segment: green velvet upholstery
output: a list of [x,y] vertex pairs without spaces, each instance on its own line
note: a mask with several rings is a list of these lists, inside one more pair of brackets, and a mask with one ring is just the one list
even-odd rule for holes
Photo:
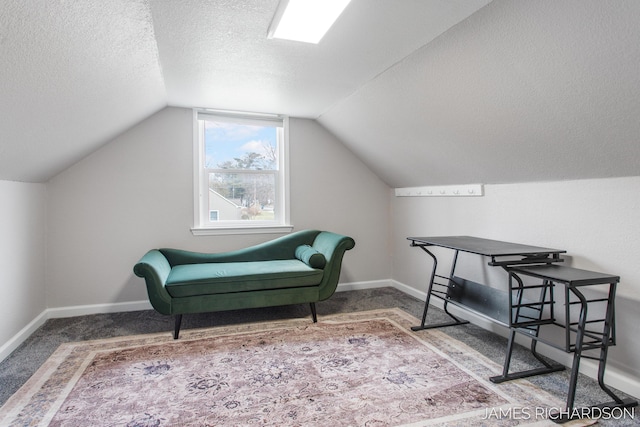
[[[219,253],[204,253],[173,249],[155,249],[148,251],[134,267],[134,274],[145,279],[149,299],[154,309],[163,314],[179,316],[183,314],[306,303],[310,303],[315,311],[314,303],[329,298],[337,288],[344,253],[356,245],[352,238],[331,232],[315,230],[303,230],[257,245],[239,250]],[[180,317],[176,317],[175,338],[178,334]]]
[[302,245],[297,247],[295,252],[295,256],[298,260],[302,261],[307,265],[312,268],[319,269],[323,269],[326,264],[326,259],[323,254],[318,251],[312,247],[308,245]]
[[180,265],[173,268],[165,284],[168,293],[173,297],[182,297],[273,289],[290,288],[305,286],[318,286],[322,280],[323,271],[311,268],[298,260],[276,260],[272,261],[237,262],[229,263],[211,263]]

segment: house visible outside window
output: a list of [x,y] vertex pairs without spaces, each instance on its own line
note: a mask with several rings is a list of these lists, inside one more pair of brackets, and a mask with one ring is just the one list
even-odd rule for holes
[[195,110],[194,119],[196,128],[194,142],[195,164],[194,183],[195,194],[193,234],[204,234],[290,231],[288,204],[288,179],[287,118],[273,115],[255,115],[238,113]]

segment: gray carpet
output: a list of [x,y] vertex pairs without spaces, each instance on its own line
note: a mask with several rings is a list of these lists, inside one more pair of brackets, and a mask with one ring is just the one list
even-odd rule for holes
[[[0,363],[0,406],[19,389],[61,343],[158,332],[168,332],[173,330],[173,318],[150,310],[107,314],[101,314],[59,319],[50,319],[6,359]],[[385,308],[398,307],[418,318],[422,315],[424,303],[391,287],[335,293],[329,300],[317,304],[319,319],[324,315]],[[311,320],[308,305],[288,306],[183,316],[182,329],[198,328],[247,322],[266,321],[289,318],[307,317]],[[442,331],[472,347],[500,365],[503,363],[506,339],[473,325],[467,325],[443,328]],[[589,406],[611,400],[600,388],[596,381],[582,375],[579,379],[576,400],[576,407]],[[568,371],[529,378],[530,381],[565,401],[568,385]],[[512,361],[512,371],[524,369],[538,365],[527,349],[517,346]],[[625,426],[640,425],[640,415],[633,419],[599,420],[599,426]],[[441,310],[429,308],[429,322],[449,319]],[[629,397],[622,393],[618,393],[621,398]]]

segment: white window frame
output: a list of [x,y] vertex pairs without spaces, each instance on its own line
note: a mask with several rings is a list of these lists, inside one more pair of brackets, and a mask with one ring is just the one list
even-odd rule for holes
[[[194,212],[193,226],[191,230],[194,235],[247,234],[278,233],[286,233],[292,231],[293,227],[290,223],[289,168],[289,118],[285,116],[202,109],[193,109],[193,146],[194,160],[193,164]],[[244,121],[265,122],[281,121],[283,125],[283,133],[281,143],[278,148],[279,167],[276,174],[277,214],[275,220],[263,221],[257,220],[219,221],[213,222],[209,221],[208,188],[208,173],[205,163],[205,151],[203,134],[198,118],[209,115],[215,117],[238,122]]]

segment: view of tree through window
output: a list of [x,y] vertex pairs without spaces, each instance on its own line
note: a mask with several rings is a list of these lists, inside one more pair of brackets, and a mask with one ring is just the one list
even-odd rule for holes
[[202,136],[204,140],[204,166],[209,191],[207,196],[210,221],[226,221],[249,220],[274,221],[277,215],[279,191],[278,187],[279,159],[279,146],[282,136],[282,122],[267,122],[263,124],[256,120],[226,120],[214,117],[200,120]]

